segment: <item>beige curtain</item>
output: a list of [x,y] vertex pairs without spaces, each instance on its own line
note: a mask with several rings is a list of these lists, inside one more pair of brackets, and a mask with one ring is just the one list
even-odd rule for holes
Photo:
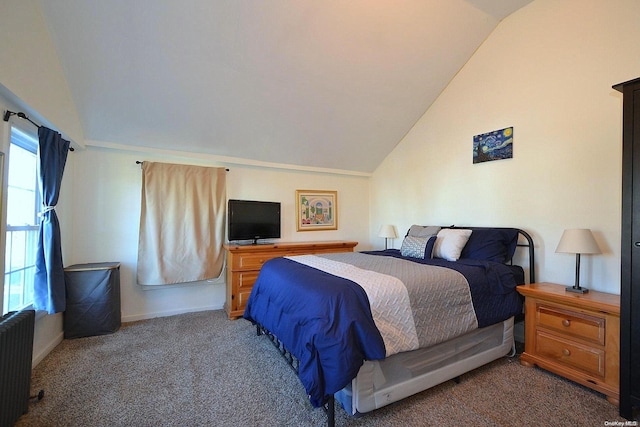
[[222,270],[224,259],[223,249],[226,197],[225,183],[226,173],[225,168],[218,168],[148,162],[142,162],[142,197],[137,270],[137,283],[143,285],[158,285],[190,282],[218,277]]

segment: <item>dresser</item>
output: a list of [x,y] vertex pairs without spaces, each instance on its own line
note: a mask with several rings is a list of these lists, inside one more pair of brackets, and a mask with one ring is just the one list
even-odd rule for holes
[[226,244],[225,248],[227,252],[226,297],[224,307],[230,319],[235,319],[242,316],[249,296],[263,264],[270,259],[278,257],[311,254],[317,254],[341,252],[353,252],[354,248],[358,243],[353,241],[318,241],[316,242],[292,242],[272,244],[240,245]]
[[620,297],[617,295],[591,291],[585,294],[579,294],[565,291],[565,286],[548,283],[536,283],[518,286],[518,292],[525,296],[525,350],[519,359],[524,366],[537,366],[605,394],[610,402],[617,405],[619,401],[619,348],[620,326]]

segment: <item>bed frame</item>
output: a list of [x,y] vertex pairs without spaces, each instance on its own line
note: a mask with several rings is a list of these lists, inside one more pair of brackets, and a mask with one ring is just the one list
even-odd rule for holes
[[[513,335],[514,317],[503,322],[473,331],[462,336],[435,346],[397,354],[381,361],[365,361],[358,374],[351,384],[336,394],[346,411],[353,415],[358,416],[452,379],[458,383],[461,375],[507,355],[511,352],[515,354]],[[389,386],[394,392],[382,392],[388,401],[379,402],[380,399],[373,395],[366,396],[368,408],[364,411],[359,411],[349,402],[357,391],[357,380],[366,381],[369,389],[376,373],[386,370],[393,371],[406,364],[408,359],[418,360],[420,374]],[[535,283],[535,266],[534,245],[531,236],[523,230],[517,229],[519,234],[516,248],[526,248],[528,255],[528,273],[529,283]],[[257,335],[266,335],[298,376],[299,362],[285,347],[275,335],[257,323]],[[335,427],[335,403],[336,395],[331,395],[323,408],[327,416],[327,427]],[[449,226],[444,228],[500,229],[502,227],[471,227]],[[446,359],[438,355],[443,353],[448,353]],[[414,361],[409,360],[409,364],[416,365]],[[513,258],[508,262],[513,265]]]

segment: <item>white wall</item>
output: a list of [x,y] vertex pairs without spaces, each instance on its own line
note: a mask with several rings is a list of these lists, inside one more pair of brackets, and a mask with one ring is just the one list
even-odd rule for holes
[[[368,239],[369,215],[369,177],[303,170],[251,165],[221,163],[215,157],[175,152],[138,152],[93,145],[88,141],[89,149],[75,152],[76,165],[74,178],[74,232],[71,263],[119,261],[121,265],[122,321],[130,321],[191,311],[222,308],[225,296],[224,280],[190,285],[158,287],[148,291],[136,284],[137,253],[141,189],[141,169],[135,160],[141,160],[228,167],[227,180],[227,198],[275,201],[282,202],[282,238],[278,241],[352,240],[360,242],[357,250],[370,248]],[[295,189],[338,190],[338,230],[332,231],[296,232]]]
[[72,139],[77,144],[82,144],[83,134],[78,115],[54,46],[43,18],[39,3],[35,0],[8,0],[2,2],[0,14],[0,83],[7,88],[21,101],[27,113],[41,124],[57,129],[68,139]]
[[[437,224],[513,226],[523,228],[534,236],[537,254],[537,280],[573,285],[575,272],[575,256],[570,254],[556,254],[555,249],[564,228],[591,228],[604,254],[582,257],[581,283],[589,288],[619,294],[621,190],[621,127],[622,97],[611,86],[640,76],[640,2],[633,0],[536,0],[501,23],[398,146],[375,172],[372,181],[371,220],[370,234],[373,238],[381,223],[394,223],[402,234],[412,224]],[[513,159],[472,165],[472,136],[510,126],[514,127]]]

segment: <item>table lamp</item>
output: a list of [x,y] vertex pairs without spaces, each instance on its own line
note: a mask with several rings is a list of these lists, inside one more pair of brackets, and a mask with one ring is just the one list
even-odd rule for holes
[[565,229],[555,252],[558,253],[572,253],[576,254],[576,264],[575,283],[573,287],[567,287],[565,291],[580,293],[587,293],[588,289],[580,287],[580,254],[600,254],[601,252],[599,247],[593,236],[591,230],[587,229]]
[[397,232],[395,226],[391,225],[382,225],[379,231],[378,237],[384,237],[385,239],[385,250],[388,249],[388,240],[389,238],[393,239],[398,237]]

